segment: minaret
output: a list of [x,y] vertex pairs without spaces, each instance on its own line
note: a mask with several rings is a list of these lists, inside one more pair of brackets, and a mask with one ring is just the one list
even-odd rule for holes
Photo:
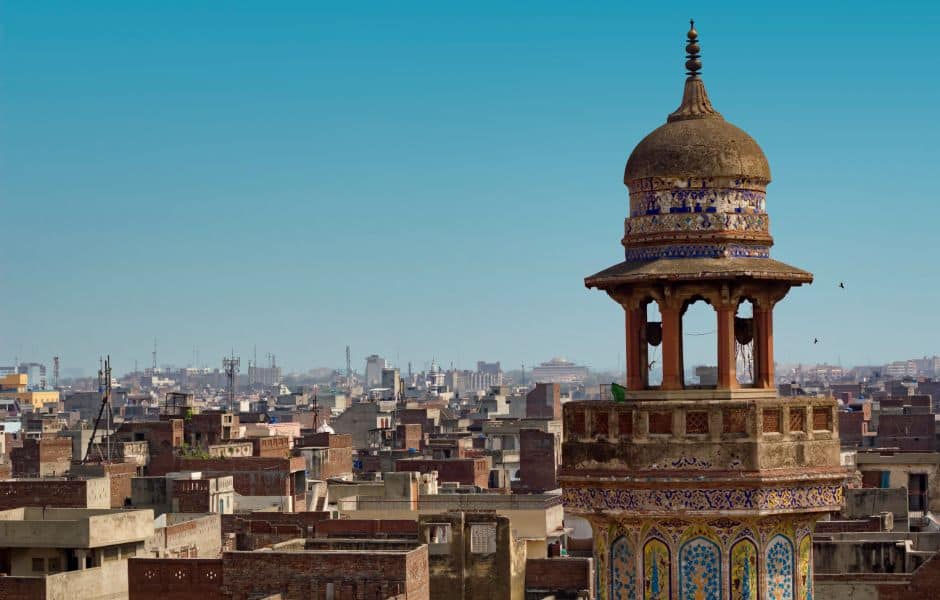
[[[625,261],[586,278],[586,287],[603,290],[625,310],[627,372],[625,402],[571,402],[565,405],[562,480],[566,513],[585,518],[593,527],[599,599],[782,599],[812,597],[812,529],[819,516],[841,508],[844,472],[840,465],[835,401],[830,398],[779,398],[775,389],[773,347],[773,309],[792,287],[812,282],[812,274],[769,258],[772,239],[764,199],[771,177],[768,163],[758,144],[744,131],[727,122],[711,104],[702,79],[699,38],[693,23],[687,35],[686,77],[681,105],[633,149],[624,172],[630,206],[624,229]],[[692,385],[685,379],[681,324],[689,305],[704,301],[714,311],[718,377],[713,385]],[[752,375],[743,382],[735,370],[739,351],[753,357]],[[662,362],[662,383],[654,386],[650,379],[651,357]],[[650,305],[657,307],[661,321],[647,319]],[[750,316],[740,309],[746,302],[752,307]]]

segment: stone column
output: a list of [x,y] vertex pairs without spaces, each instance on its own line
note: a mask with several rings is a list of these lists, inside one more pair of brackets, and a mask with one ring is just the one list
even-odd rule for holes
[[674,302],[667,301],[660,304],[660,312],[662,316],[662,365],[663,379],[661,389],[666,390],[678,390],[683,388],[682,361],[681,307]]
[[625,308],[626,320],[626,346],[627,376],[626,387],[631,390],[641,390],[646,388],[648,384],[647,346],[645,330],[647,323],[645,306],[633,307],[629,306]]
[[78,565],[78,570],[86,570],[87,554],[87,550],[83,549],[75,549],[75,554],[77,559]]
[[738,387],[736,374],[735,337],[734,326],[735,322],[736,306],[729,303],[721,303],[716,306],[717,320],[717,360],[718,364],[717,389],[733,389]]
[[773,308],[772,303],[766,301],[754,303],[754,345],[755,375],[754,379],[755,387],[764,388],[772,388],[774,384],[773,330],[772,312]]

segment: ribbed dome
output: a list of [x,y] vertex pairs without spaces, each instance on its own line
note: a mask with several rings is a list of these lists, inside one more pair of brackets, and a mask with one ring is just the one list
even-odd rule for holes
[[701,178],[724,177],[738,177],[769,182],[771,177],[768,161],[756,141],[741,129],[729,123],[712,108],[702,81],[696,75],[687,78],[682,104],[669,118],[667,122],[645,137],[634,149],[627,162],[624,175],[625,184],[639,179],[689,177]]

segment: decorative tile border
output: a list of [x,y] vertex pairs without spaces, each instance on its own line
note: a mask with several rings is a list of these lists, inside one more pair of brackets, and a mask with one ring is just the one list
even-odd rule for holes
[[742,258],[769,258],[770,252],[769,247],[759,246],[750,246],[731,244],[680,244],[676,245],[657,246],[638,248],[628,248],[625,252],[625,258],[627,262],[637,262],[661,259],[703,258],[725,258],[729,257]]
[[827,485],[793,486],[766,488],[672,489],[631,489],[566,487],[563,491],[563,504],[568,508],[590,511],[601,510],[651,511],[663,512],[676,511],[761,510],[789,510],[814,509],[841,506],[843,499],[843,489],[840,484]]
[[630,216],[679,213],[766,213],[766,184],[749,180],[726,178],[692,179],[673,179],[657,178],[630,182]]
[[625,237],[646,236],[655,234],[701,232],[713,233],[728,232],[741,232],[767,234],[769,227],[769,217],[764,214],[710,213],[688,213],[684,214],[661,214],[637,216],[625,219]]

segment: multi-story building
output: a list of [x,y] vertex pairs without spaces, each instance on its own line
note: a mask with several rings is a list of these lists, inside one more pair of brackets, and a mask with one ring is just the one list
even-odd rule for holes
[[17,400],[22,410],[38,410],[47,404],[55,404],[59,402],[59,392],[52,390],[42,390],[30,389],[28,373],[10,373],[0,378],[0,399]]
[[382,370],[387,368],[386,360],[378,355],[374,354],[367,357],[366,361],[365,378],[365,385],[366,389],[381,386],[382,380]]

